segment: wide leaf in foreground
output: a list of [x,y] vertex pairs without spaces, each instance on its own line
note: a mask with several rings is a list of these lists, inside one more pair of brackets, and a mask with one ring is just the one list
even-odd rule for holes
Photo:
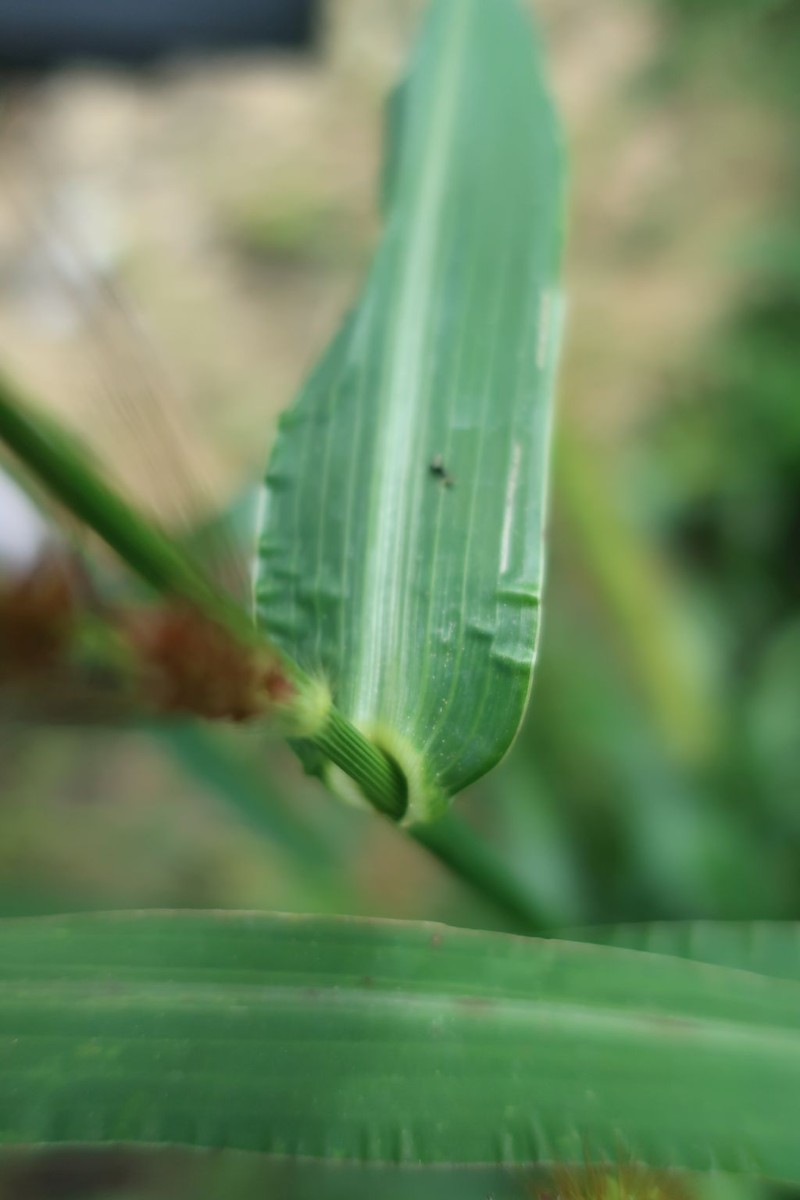
[[415,1164],[532,1163],[551,1160],[632,1159],[673,1167],[747,1169],[800,1183],[800,986],[791,982],[625,950],[463,931],[423,924],[221,914],[130,914],[11,921],[0,924],[0,1137],[5,1143],[110,1142],[181,1143],[313,1158]]
[[328,681],[340,711],[398,760],[409,782],[408,821],[428,818],[453,794],[492,767],[506,751],[519,726],[528,696],[537,638],[542,578],[542,532],[552,388],[560,309],[558,286],[562,173],[556,126],[533,33],[518,0],[433,0],[406,83],[391,104],[384,186],[385,230],[360,301],[280,427],[268,472],[257,595],[261,619],[270,635],[305,670]]

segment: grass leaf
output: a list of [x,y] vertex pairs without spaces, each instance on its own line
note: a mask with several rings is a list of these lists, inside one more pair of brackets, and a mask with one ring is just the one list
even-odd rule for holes
[[553,375],[561,306],[557,287],[561,215],[561,167],[557,131],[532,30],[517,0],[433,0],[404,88],[392,99],[382,191],[385,231],[359,302],[281,425],[269,468],[257,592],[261,618],[273,639],[306,671],[329,680],[339,711],[397,758],[409,781],[410,820],[433,816],[441,801],[493,767],[512,742],[527,702],[537,637],[542,576],[542,531]]
[[687,920],[599,926],[579,931],[570,929],[562,935],[580,941],[684,958],[689,960],[754,972],[765,975],[800,982],[800,924],[792,921],[739,921]]
[[800,1153],[796,1125],[800,1102],[800,987],[791,982],[632,951],[463,931],[427,924],[253,915],[149,913],[0,922],[0,1139],[6,1143],[113,1142],[175,1143],[254,1150],[276,1155],[407,1164],[524,1164],[542,1161],[631,1160],[672,1167],[746,1169],[800,1183]]

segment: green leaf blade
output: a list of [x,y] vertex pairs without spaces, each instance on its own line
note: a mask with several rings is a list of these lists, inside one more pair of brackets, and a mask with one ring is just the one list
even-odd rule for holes
[[120,916],[11,921],[0,925],[0,1139],[6,1143],[81,1142],[183,1143],[325,1159],[429,1165],[635,1159],[661,1166],[750,1170],[800,1181],[796,1117],[800,1102],[800,988],[794,983],[649,954],[404,923],[214,914],[129,914]]
[[258,597],[261,617],[269,631],[308,672],[326,677],[343,714],[415,767],[431,793],[452,794],[495,765],[517,732],[529,690],[537,634],[542,571],[541,543],[554,357],[558,334],[561,167],[557,131],[530,28],[514,0],[435,0],[407,82],[394,104],[385,183],[386,229],[358,306],[281,427],[267,478]]

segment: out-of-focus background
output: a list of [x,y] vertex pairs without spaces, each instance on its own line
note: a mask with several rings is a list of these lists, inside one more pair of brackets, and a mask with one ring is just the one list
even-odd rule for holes
[[[569,319],[559,398],[544,633],[530,716],[508,761],[458,802],[462,811],[528,883],[546,929],[627,920],[692,917],[800,917],[800,8],[794,0],[536,0],[569,146],[571,189],[567,274]],[[212,59],[182,56],[135,73],[94,65],[0,82],[0,363],[77,428],[135,497],[171,522],[240,510],[264,466],[277,413],[287,404],[354,296],[379,230],[374,208],[384,93],[403,66],[420,0],[326,0],[307,52],[261,51]],[[503,922],[382,822],[346,811],[305,778],[288,752],[250,732],[48,730],[0,727],[0,909],[4,915],[97,908],[192,906],[367,913],[500,927]],[[117,1195],[249,1195],[265,1183],[253,1163],[169,1161],[147,1169],[111,1158],[97,1187]],[[59,1191],[19,1161],[10,1166],[0,1196],[89,1195],[86,1175],[57,1174]],[[296,1194],[287,1174],[272,1180],[275,1195]],[[354,1196],[355,1183],[342,1177],[337,1194]]]

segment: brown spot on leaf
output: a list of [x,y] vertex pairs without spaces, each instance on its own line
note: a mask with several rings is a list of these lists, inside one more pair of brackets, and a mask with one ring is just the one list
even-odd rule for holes
[[486,997],[474,995],[464,995],[457,998],[457,1004],[465,1008],[477,1011],[487,1011],[493,1007],[493,1001]]

